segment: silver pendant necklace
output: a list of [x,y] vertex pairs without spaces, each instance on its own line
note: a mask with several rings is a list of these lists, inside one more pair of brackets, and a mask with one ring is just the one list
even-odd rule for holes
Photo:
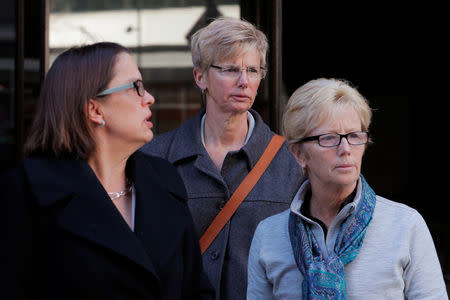
[[130,186],[119,192],[108,192],[109,197],[110,195],[111,200],[115,200],[122,197],[123,196],[130,192],[131,192],[132,187],[130,184]]

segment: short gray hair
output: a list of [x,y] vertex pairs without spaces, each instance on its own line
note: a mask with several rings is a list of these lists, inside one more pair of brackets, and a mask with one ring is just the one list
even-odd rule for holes
[[252,24],[246,21],[229,17],[221,17],[216,19],[207,26],[195,32],[191,38],[191,44],[192,60],[194,67],[204,71],[212,64],[218,60],[221,61],[238,56],[250,50],[256,49],[260,55],[260,66],[265,67],[268,44],[266,35]]

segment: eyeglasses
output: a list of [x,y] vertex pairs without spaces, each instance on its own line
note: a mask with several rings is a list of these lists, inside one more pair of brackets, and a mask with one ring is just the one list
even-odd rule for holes
[[352,132],[346,134],[330,133],[319,135],[307,137],[300,140],[299,142],[303,142],[317,140],[320,146],[325,147],[335,147],[340,145],[342,138],[346,138],[348,144],[353,145],[362,145],[367,143],[369,138],[368,132],[358,131]]
[[100,97],[108,95],[113,93],[131,88],[135,88],[138,95],[142,97],[144,96],[145,92],[145,88],[142,80],[136,80],[136,81],[126,84],[116,87],[107,89],[100,93],[95,96]]
[[243,68],[240,68],[236,66],[224,67],[219,66],[211,64],[210,67],[212,67],[219,70],[220,74],[221,74],[225,77],[232,79],[238,79],[241,75],[244,70],[248,73],[247,74],[248,78],[255,80],[258,79],[262,79],[266,76],[266,72],[265,68],[261,67],[259,68],[251,66]]

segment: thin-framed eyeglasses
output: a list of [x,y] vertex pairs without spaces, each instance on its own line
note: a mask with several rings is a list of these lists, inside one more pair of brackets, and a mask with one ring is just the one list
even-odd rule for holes
[[319,145],[323,147],[336,147],[340,145],[342,138],[346,138],[348,144],[353,145],[362,145],[368,143],[369,139],[369,133],[364,131],[356,131],[345,134],[330,133],[313,136],[303,138],[299,142],[313,141],[317,140]]
[[143,81],[138,79],[139,80],[119,86],[112,88],[107,89],[100,93],[95,96],[100,97],[108,95],[113,93],[131,88],[135,88],[136,91],[139,96],[143,97],[145,93],[145,88],[143,82]]
[[262,79],[264,78],[266,74],[266,70],[262,67],[257,68],[259,67],[250,66],[242,68],[236,66],[224,67],[219,66],[212,64],[209,66],[216,69],[220,71],[220,75],[221,74],[226,77],[232,79],[236,79],[240,77],[243,71],[247,71],[247,76],[251,79]]

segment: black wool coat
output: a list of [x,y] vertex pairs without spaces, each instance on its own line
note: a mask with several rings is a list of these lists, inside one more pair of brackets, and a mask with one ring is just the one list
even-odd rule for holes
[[186,192],[182,181],[175,168],[167,161],[136,152],[128,161],[127,166],[134,183],[136,198],[134,232],[128,226],[87,163],[80,160],[37,157],[26,158],[22,166],[4,175],[1,181],[4,186],[0,193],[1,204],[7,207],[7,242],[2,246],[7,262],[7,286],[0,293],[1,299],[214,299],[214,293],[203,271],[198,241],[186,202]]

